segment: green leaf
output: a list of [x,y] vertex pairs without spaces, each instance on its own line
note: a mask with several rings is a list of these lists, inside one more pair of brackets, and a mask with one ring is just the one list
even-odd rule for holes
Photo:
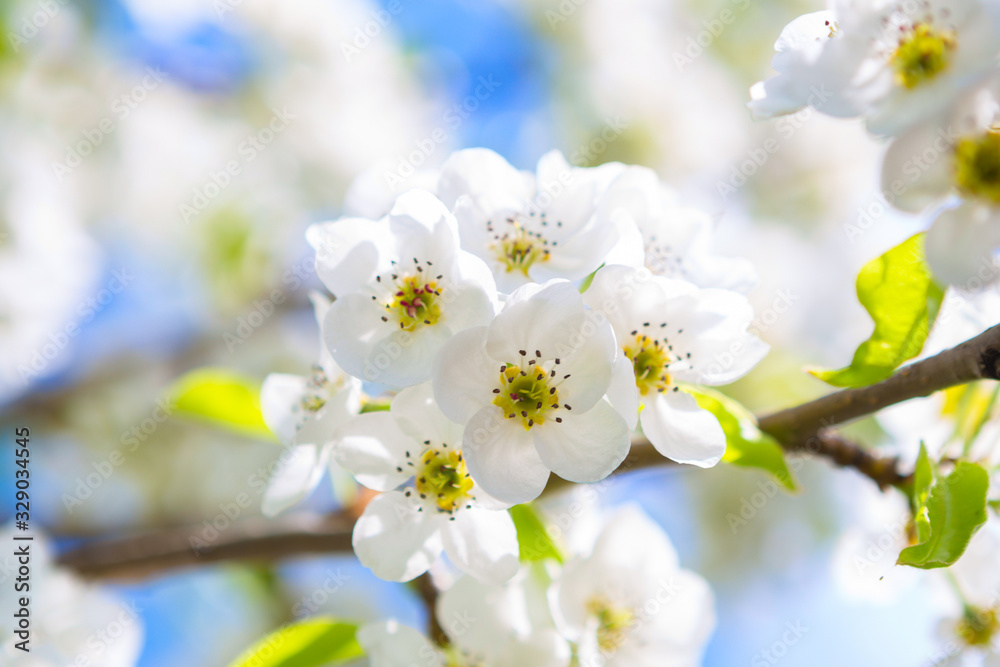
[[914,473],[913,485],[910,493],[910,497],[919,542],[923,543],[930,538],[930,521],[926,507],[930,491],[935,481],[934,465],[930,460],[923,442],[921,444]]
[[590,287],[593,281],[596,274],[600,269],[604,267],[604,262],[601,265],[587,276],[584,279],[579,287],[579,291],[581,294],[587,291]]
[[365,401],[362,405],[360,412],[364,413],[384,411],[389,411],[391,401],[388,399],[374,399]]
[[810,369],[810,373],[829,384],[840,387],[852,387],[870,384],[887,378],[903,362],[919,354],[940,307],[945,292],[933,279],[925,259],[923,234],[917,234],[864,266],[857,277],[856,289],[859,300],[874,321],[874,330],[870,338],[857,348],[850,366],[837,370]]
[[983,467],[975,463],[960,461],[948,476],[938,480],[931,486],[924,505],[917,508],[916,519],[920,543],[904,548],[896,563],[926,569],[951,566],[962,555],[975,532],[984,524],[987,518],[986,510],[989,475]]
[[700,388],[686,388],[695,398],[700,407],[712,413],[718,420],[727,437],[727,448],[722,460],[737,466],[758,468],[768,472],[790,491],[797,491],[797,485],[785,459],[784,450],[774,438],[760,430],[753,415],[737,401],[716,391]]
[[357,625],[321,617],[287,625],[262,639],[232,662],[228,667],[323,667],[344,663],[364,655],[364,651],[355,639]]
[[522,504],[510,508],[509,512],[515,524],[520,550],[520,561],[529,562],[550,559],[562,563],[564,558],[559,548],[549,535],[544,522],[531,505],[527,504]]
[[260,405],[260,383],[226,369],[204,368],[192,371],[181,377],[174,385],[172,393],[174,409],[178,414],[190,416],[239,433],[271,440],[275,438],[263,421]]

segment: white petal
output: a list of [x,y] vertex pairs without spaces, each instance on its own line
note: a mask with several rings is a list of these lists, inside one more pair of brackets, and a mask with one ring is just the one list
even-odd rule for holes
[[357,632],[356,637],[360,645],[364,648],[371,667],[413,667],[416,661],[423,667],[440,667],[444,665],[444,658],[433,646],[428,639],[417,630],[391,620],[362,626]]
[[499,383],[499,363],[486,353],[487,327],[474,327],[458,333],[442,346],[434,362],[433,381],[434,394],[441,411],[453,421],[464,424],[479,410],[493,401],[492,389]]
[[516,530],[512,519],[506,511],[495,511],[473,507],[459,510],[445,525],[442,532],[444,548],[450,560],[463,571],[484,582],[500,586],[505,583],[519,570],[519,548]]
[[442,167],[438,185],[438,193],[445,205],[453,207],[461,195],[468,195],[473,198],[482,200],[483,207],[489,209],[505,206],[517,208],[532,197],[534,179],[532,175],[519,171],[508,163],[505,159],[493,151],[481,147],[453,152]]
[[542,359],[551,359],[562,356],[565,351],[573,348],[572,343],[580,333],[584,323],[585,313],[583,301],[577,288],[568,281],[555,280],[541,285],[525,285],[510,295],[503,309],[494,320],[489,329],[487,340],[487,352],[494,359],[509,363],[518,363],[523,349],[528,355],[540,350]]
[[673,574],[663,579],[662,583],[666,589],[665,594],[657,598],[660,603],[657,613],[651,616],[649,623],[639,628],[639,635],[636,639],[642,643],[644,653],[651,655],[691,655],[695,660],[692,664],[700,664],[699,658],[715,627],[716,621],[714,596],[708,583],[695,573],[685,570],[679,570]]
[[645,402],[645,407],[640,413],[640,421],[643,432],[659,453],[679,463],[687,463],[702,467],[712,467],[721,459],[726,449],[726,436],[715,416],[698,406],[695,398],[683,391],[667,391]]
[[399,329],[390,322],[382,322],[384,310],[368,297],[360,294],[349,294],[335,301],[327,315],[324,325],[325,341],[335,360],[350,374],[367,381],[401,387],[420,383],[429,379],[435,354],[450,336],[450,329],[439,324],[419,327],[412,332]]
[[633,364],[624,354],[619,354],[614,363],[611,382],[607,391],[607,397],[612,406],[619,412],[626,421],[629,430],[635,430],[638,420],[639,396]]
[[441,411],[435,399],[430,382],[401,390],[392,400],[391,413],[400,429],[417,442],[431,440],[435,445],[443,443],[449,446],[459,447],[461,442],[463,427],[447,418]]
[[392,491],[373,498],[355,525],[352,540],[355,553],[362,564],[372,570],[378,577],[390,581],[408,581],[425,572],[439,557],[443,548],[440,534],[438,517],[421,510],[420,504],[408,498],[401,491]]
[[379,247],[380,239],[384,239],[388,234],[387,224],[384,220],[376,221],[359,218],[343,218],[334,222],[313,224],[307,231],[307,239],[316,251],[316,264],[317,274],[329,290],[338,296],[354,292],[371,282],[382,267],[383,259]]
[[[367,487],[379,491],[388,491],[396,488],[413,476],[413,468],[406,465],[407,461],[419,455],[423,447],[409,435],[400,429],[394,417],[389,412],[374,412],[360,415],[340,431],[340,441],[332,447],[334,460],[341,466],[352,473],[357,481]],[[408,450],[411,454],[410,459],[405,455]]]
[[261,387],[260,399],[262,416],[269,429],[286,445],[293,442],[302,414],[298,407],[305,391],[307,379],[296,375],[272,373],[266,377]]
[[552,368],[557,374],[553,380],[559,383],[557,391],[561,403],[570,405],[573,410],[586,411],[592,408],[606,392],[611,381],[613,362],[616,356],[616,348],[615,337],[609,324],[598,317],[589,317],[581,328],[578,337],[572,340],[572,347],[562,351],[559,365]]
[[321,480],[324,473],[329,455],[329,448],[314,444],[303,444],[286,451],[279,460],[279,465],[269,482],[262,501],[262,513],[266,516],[273,517],[293,506],[311,494]]
[[579,414],[560,411],[562,419],[561,424],[549,419],[541,426],[533,427],[535,442],[541,460],[550,470],[567,480],[575,482],[594,482],[604,478],[620,465],[627,455],[630,447],[628,427],[621,415],[606,401],[601,400],[592,409]]
[[966,203],[956,208],[943,211],[931,225],[926,238],[926,250],[928,262],[935,275],[942,280],[965,289],[976,290],[997,280],[998,272],[993,256],[1000,242],[1000,217],[996,210],[970,203]]
[[519,642],[512,642],[507,646],[503,656],[494,660],[492,664],[497,667],[565,667],[569,665],[571,657],[571,649],[566,640],[555,631],[550,629],[544,629],[532,633],[526,640]]
[[466,425],[463,441],[463,451],[469,472],[475,483],[496,499],[513,504],[528,502],[539,496],[548,481],[549,470],[538,456],[532,435],[523,428],[519,419],[506,419],[499,407],[489,405],[476,412]]
[[921,125],[903,134],[890,145],[884,157],[882,168],[882,190],[894,206],[908,212],[918,213],[946,198],[952,186],[953,152],[952,143],[943,131],[939,135],[932,125]]

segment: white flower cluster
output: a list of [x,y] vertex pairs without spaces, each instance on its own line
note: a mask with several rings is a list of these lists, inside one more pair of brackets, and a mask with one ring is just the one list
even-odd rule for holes
[[362,627],[357,636],[369,656],[371,667],[442,667],[446,665],[487,665],[491,667],[569,667],[573,655],[579,667],[618,667],[644,665],[697,666],[715,624],[714,598],[708,585],[700,576],[681,568],[672,545],[659,527],[632,505],[609,514],[595,540],[560,566],[525,566],[504,586],[483,583],[464,575],[439,597],[436,610],[437,622],[449,640],[446,648],[437,648],[420,632],[391,620]]
[[[266,491],[264,511],[274,515],[310,494],[328,467],[351,473],[360,484],[378,493],[355,525],[353,544],[360,561],[385,580],[407,581],[427,571],[444,551],[452,563],[483,582],[501,585],[518,571],[518,538],[506,508],[538,498],[552,473],[572,482],[595,482],[607,476],[626,458],[631,432],[639,429],[666,458],[707,468],[720,461],[727,439],[715,416],[699,407],[689,388],[730,383],[750,370],[767,352],[767,346],[747,330],[753,314],[746,297],[725,287],[747,285],[753,278],[745,262],[717,257],[709,249],[710,220],[681,204],[650,170],[613,163],[594,168],[571,167],[557,151],[543,156],[535,174],[519,171],[490,150],[472,149],[454,153],[440,171],[387,204],[385,194],[373,189],[365,210],[390,209],[379,219],[348,217],[310,227],[307,237],[317,252],[317,274],[336,298],[315,297],[324,350],[311,378],[272,374],[262,389],[263,416],[292,452]],[[370,394],[393,392],[388,411],[362,411],[362,386]]]
[[772,63],[777,75],[752,87],[750,107],[756,117],[765,118],[795,112],[808,106],[835,117],[862,117],[872,132],[893,138],[882,166],[882,193],[889,203],[905,212],[920,213],[940,204],[949,204],[934,220],[927,237],[928,260],[937,275],[950,283],[974,289],[998,278],[993,254],[1000,241],[1000,118],[1000,4],[991,0],[830,0],[830,9],[801,16],[786,26],[775,45],[777,53]]

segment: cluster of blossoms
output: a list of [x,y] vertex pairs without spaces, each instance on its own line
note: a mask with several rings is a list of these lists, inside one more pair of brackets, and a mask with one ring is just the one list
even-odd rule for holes
[[672,545],[659,527],[634,506],[621,507],[606,516],[598,533],[590,538],[560,566],[551,561],[524,566],[505,585],[486,584],[466,575],[456,580],[437,600],[436,617],[447,639],[444,649],[434,645],[420,632],[391,620],[362,627],[357,635],[374,667],[429,667],[487,665],[491,667],[567,667],[572,664],[583,667],[653,665],[693,666],[700,664],[705,645],[715,625],[714,599],[708,584],[699,576],[680,567]]
[[795,112],[808,106],[835,117],[862,117],[871,132],[893,139],[882,165],[882,193],[888,202],[903,211],[917,213],[940,207],[927,236],[928,259],[937,276],[953,284],[975,289],[997,278],[993,257],[1000,240],[1000,70],[996,65],[1000,49],[1000,6],[992,0],[884,0],[871,1],[831,0],[829,9],[804,15],[787,25],[777,41],[773,65],[777,75],[752,87],[750,108],[759,119]]
[[[310,377],[271,375],[261,389],[264,419],[289,449],[264,497],[264,512],[273,516],[305,498],[329,469],[375,492],[355,526],[352,546],[361,562],[384,580],[408,581],[433,568],[441,556],[475,580],[466,586],[514,586],[520,575],[518,536],[508,508],[538,498],[552,473],[574,483],[596,482],[613,472],[629,453],[632,433],[641,431],[659,452],[674,461],[705,467],[716,465],[726,450],[726,436],[715,416],[700,407],[693,392],[700,386],[728,384],[745,374],[767,353],[767,346],[747,330],[754,316],[748,300],[737,291],[753,284],[753,272],[746,261],[718,256],[711,251],[711,219],[681,204],[650,170],[613,163],[594,168],[573,167],[556,151],[541,157],[536,174],[519,171],[490,150],[470,149],[454,153],[437,174],[421,175],[421,186],[392,197],[377,188],[354,188],[351,207],[380,217],[347,216],[311,227],[306,236],[316,251],[317,275],[336,298],[313,297],[322,340],[320,357]],[[590,611],[566,611],[567,626],[583,651],[591,617],[611,635],[631,624],[629,586],[625,586],[620,608],[598,609],[596,599],[564,601]],[[506,664],[535,651],[551,651],[553,664],[566,664],[566,650],[533,634],[526,645],[489,658],[489,664]],[[389,636],[402,645],[424,641],[409,630],[387,626],[367,633],[373,647]],[[597,555],[564,570],[566,580],[598,586],[589,569],[601,566]],[[679,634],[677,629],[642,643],[654,647]],[[632,547],[635,559],[649,552],[646,543]],[[660,567],[677,567],[675,557],[662,560]],[[618,535],[614,551],[627,541]]]

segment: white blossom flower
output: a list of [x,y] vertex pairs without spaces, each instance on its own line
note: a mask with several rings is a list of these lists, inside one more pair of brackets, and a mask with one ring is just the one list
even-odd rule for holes
[[412,190],[399,197],[389,215],[377,221],[349,218],[312,226],[307,236],[317,251],[317,272],[325,284],[337,297],[322,325],[326,343],[335,361],[350,374],[368,381],[397,386],[409,386],[429,379],[433,357],[444,341],[465,328],[486,324],[495,313],[496,287],[488,268],[480,259],[460,249],[455,220],[441,202],[428,192]]
[[454,152],[443,166],[438,180],[438,195],[454,212],[460,228],[463,248],[482,258],[491,268],[501,291],[507,293],[528,282],[542,282],[553,278],[582,279],[602,264],[608,251],[619,239],[619,230],[609,221],[595,216],[598,201],[610,182],[622,171],[624,165],[611,163],[592,168],[572,167],[558,151],[550,151],[539,160],[536,174],[519,171],[492,150],[477,148]]
[[837,117],[865,116],[871,132],[893,136],[912,124],[944,110],[958,94],[980,81],[993,67],[1000,45],[1000,6],[989,0],[926,0],[918,2],[831,0],[829,10],[803,15],[785,27],[775,45],[777,52],[772,64],[778,75],[752,87],[750,108],[759,119],[793,112],[808,106]]
[[638,419],[644,433],[659,452],[676,461],[705,467],[716,465],[726,450],[726,437],[716,418],[709,412],[699,407],[694,397],[685,391],[685,385],[719,385],[729,383],[744,375],[766,355],[768,346],[746,330],[754,314],[746,298],[734,292],[714,288],[699,289],[687,282],[655,276],[643,269],[612,265],[601,268],[583,297],[589,307],[607,318],[613,329],[621,352],[616,359],[614,377],[608,396],[634,429]]
[[487,582],[503,583],[517,571],[519,550],[514,523],[505,509],[511,506],[492,497],[471,480],[461,446],[463,427],[447,419],[436,406],[429,384],[404,389],[393,398],[389,411],[363,414],[341,431],[341,439],[334,452],[335,459],[362,484],[381,493],[370,502],[354,527],[353,546],[358,559],[383,579],[405,582],[427,571],[443,551],[457,567]]
[[457,335],[443,347],[435,363],[434,391],[443,412],[455,421],[465,425],[462,443],[472,479],[495,497],[511,503],[526,502],[540,495],[551,471],[572,482],[594,482],[606,476],[620,464],[630,448],[626,422],[603,397],[609,386],[615,354],[614,334],[606,321],[587,311],[576,287],[568,281],[554,280],[541,285],[524,285],[509,296],[502,310],[489,326],[469,329]]
[[[309,496],[320,482],[326,469],[330,468],[332,477],[338,476],[337,466],[330,464],[330,454],[337,429],[359,413],[362,401],[361,382],[341,371],[321,342],[319,360],[308,377],[288,374],[269,374],[261,388],[261,411],[266,424],[288,450],[267,487],[262,503],[262,512],[268,516],[275,516]],[[322,323],[331,305],[329,299],[319,293],[311,293],[317,323]]]
[[483,583],[469,577],[461,577],[439,597],[436,610],[437,620],[451,642],[447,648],[436,647],[420,632],[392,621],[362,627],[358,633],[358,640],[365,649],[373,667],[447,666],[452,667],[567,667],[571,656],[569,645],[554,628],[548,608],[544,588],[530,570],[522,570],[517,577],[502,587]]
[[918,213],[951,197],[962,198],[961,204],[945,209],[938,214],[927,233],[927,259],[937,276],[950,283],[975,288],[996,280],[997,272],[992,256],[1000,241],[1000,131],[997,126],[1000,116],[1000,80],[993,80],[992,85],[978,89],[960,99],[949,116],[916,125],[893,142],[886,154],[882,174],[882,187],[895,206],[909,212]]
[[[654,170],[638,166],[628,166],[609,186],[599,205],[598,217],[618,221],[623,238],[606,259],[608,264],[644,265],[654,274],[686,280],[700,287],[718,287],[745,292],[753,286],[756,276],[752,263],[745,259],[724,257],[714,253],[711,247],[713,222],[707,214],[697,208],[681,205],[675,192],[661,182]],[[635,247],[641,248],[639,262],[632,257]],[[640,234],[640,241],[627,237],[634,230]]]
[[[44,536],[35,533],[33,541],[13,542],[12,537],[26,533],[15,532],[13,524],[0,528],[0,538],[10,548],[0,560],[0,580],[0,607],[5,611],[0,618],[0,660],[6,667],[62,667],[66,665],[97,664],[108,667],[130,667],[137,664],[142,647],[144,630],[140,611],[134,603],[85,582],[69,571],[55,565],[50,546]],[[29,547],[32,571],[30,591],[15,591],[13,576],[18,567],[18,556],[14,555],[17,545]],[[21,629],[16,613],[22,596],[30,599],[29,653],[16,648],[16,644],[24,639],[14,632]]]
[[714,598],[708,583],[697,574],[681,568],[676,553],[664,532],[636,506],[625,506],[608,515],[591,551],[568,561],[554,585],[551,598],[556,623],[566,637],[577,644],[578,660],[581,667],[675,667],[700,665],[702,652],[715,626]]

